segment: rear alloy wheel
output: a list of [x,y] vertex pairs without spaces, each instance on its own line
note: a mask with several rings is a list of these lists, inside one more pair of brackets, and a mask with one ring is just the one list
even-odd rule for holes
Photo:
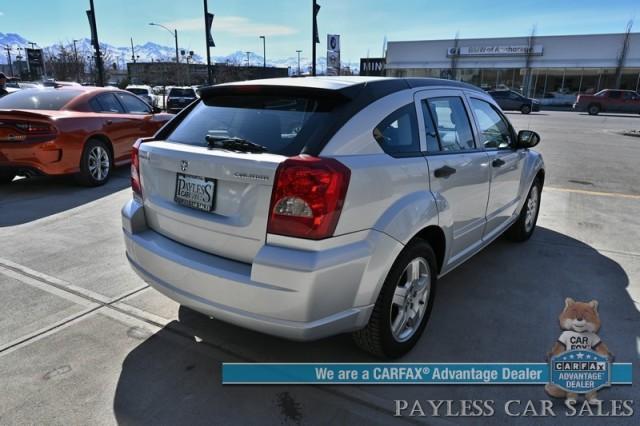
[[539,180],[536,179],[532,185],[526,200],[518,218],[508,230],[507,235],[512,241],[521,242],[528,240],[534,232],[537,221],[540,205],[541,193],[542,187]]
[[80,172],[77,177],[80,183],[86,186],[99,186],[105,184],[108,180],[111,174],[112,164],[112,160],[110,150],[103,141],[95,139],[90,139],[85,145],[81,159],[80,168]]
[[10,172],[6,172],[0,171],[0,184],[7,184],[11,182],[12,182],[16,175],[15,173]]
[[588,107],[588,111],[589,115],[596,115],[600,112],[600,108],[599,106],[594,104],[595,105],[591,105]]
[[437,279],[436,258],[431,246],[423,240],[416,240],[408,245],[400,254],[391,269],[384,283],[375,305],[368,324],[364,329],[354,332],[353,337],[358,346],[376,356],[384,358],[397,358],[407,353],[414,347],[424,330],[430,316],[433,304]]
[[529,114],[531,111],[531,106],[527,105],[523,105],[521,108],[521,113],[524,114]]

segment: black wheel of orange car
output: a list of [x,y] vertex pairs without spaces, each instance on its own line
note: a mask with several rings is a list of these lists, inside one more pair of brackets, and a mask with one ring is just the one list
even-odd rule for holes
[[521,108],[521,113],[524,114],[529,114],[531,111],[531,106],[529,105],[523,105]]
[[353,337],[358,346],[376,356],[384,358],[396,358],[405,354],[413,348],[421,336],[431,315],[435,294],[437,279],[436,257],[430,245],[422,240],[415,240],[405,247],[396,260],[386,278],[378,297],[368,324],[364,329],[354,332]]
[[79,182],[84,185],[89,186],[99,186],[104,184],[108,181],[111,174],[113,162],[110,149],[104,141],[97,139],[90,139],[85,145],[80,162],[80,172],[77,176]]
[[11,172],[5,171],[0,171],[0,184],[7,184],[11,182],[15,178],[16,174]]
[[534,232],[536,226],[540,205],[542,185],[539,179],[536,179],[532,185],[518,218],[508,230],[507,235],[512,241],[521,242],[528,240]]
[[590,116],[591,115],[596,115],[600,112],[600,108],[599,105],[595,104],[590,104],[592,105],[589,105],[587,110]]

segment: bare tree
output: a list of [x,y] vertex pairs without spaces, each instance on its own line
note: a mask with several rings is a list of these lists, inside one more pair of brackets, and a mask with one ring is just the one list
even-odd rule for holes
[[46,53],[49,61],[49,71],[56,80],[61,80],[63,81],[71,79],[75,76],[75,60],[73,52],[68,47],[61,43],[56,49],[55,47],[46,49]]
[[623,41],[621,49],[617,59],[615,86],[616,89],[619,89],[621,85],[622,76],[624,68],[624,65],[628,51],[629,45],[630,36],[632,29],[634,21],[632,19],[627,22],[626,30],[623,36]]

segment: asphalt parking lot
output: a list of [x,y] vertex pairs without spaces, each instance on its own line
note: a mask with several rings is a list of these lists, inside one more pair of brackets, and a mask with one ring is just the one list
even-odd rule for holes
[[[295,343],[244,330],[186,310],[151,289],[133,273],[125,260],[119,210],[130,197],[128,167],[123,167],[105,187],[91,189],[76,187],[71,179],[20,179],[0,191],[0,424],[140,424],[145,423],[238,424],[339,424],[404,422],[486,424],[488,419],[393,418],[393,399],[495,399],[497,406],[509,399],[546,399],[542,386],[221,386],[222,361],[317,362],[361,362],[376,361],[355,348],[347,335],[310,343]],[[640,403],[639,373],[640,333],[640,140],[617,132],[640,127],[640,115],[595,115],[545,111],[528,115],[508,114],[516,128],[537,130],[543,138],[539,148],[547,163],[547,177],[537,231],[531,241],[517,245],[501,239],[441,280],[431,322],[418,345],[402,362],[541,362],[559,335],[557,320],[565,297],[600,301],[601,337],[620,362],[633,362],[635,386],[615,386],[600,393],[603,399],[634,399],[636,415],[633,419],[614,419],[614,424],[636,424]],[[559,418],[507,418],[497,409],[495,423],[602,423],[598,418],[564,418],[559,407]]]

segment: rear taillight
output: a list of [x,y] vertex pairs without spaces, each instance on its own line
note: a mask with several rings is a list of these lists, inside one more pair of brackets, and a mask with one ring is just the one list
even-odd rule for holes
[[25,142],[43,142],[57,138],[58,133],[58,129],[51,124],[44,122],[31,122],[23,121],[3,120],[2,125],[5,127],[13,128],[17,130],[19,134],[13,134],[4,138],[0,139],[2,141]]
[[57,129],[53,126],[46,123],[21,122],[16,122],[15,127],[24,132],[31,135],[53,134],[57,133]]
[[343,206],[350,178],[350,170],[337,160],[329,158],[320,158],[309,156],[298,156],[286,160],[280,164],[276,172],[270,207],[270,214],[267,229],[268,233],[311,239],[323,239],[333,235]]
[[138,139],[134,144],[132,148],[131,163],[131,186],[134,194],[142,198],[142,186],[140,177],[139,162],[139,148],[143,141],[142,139]]

